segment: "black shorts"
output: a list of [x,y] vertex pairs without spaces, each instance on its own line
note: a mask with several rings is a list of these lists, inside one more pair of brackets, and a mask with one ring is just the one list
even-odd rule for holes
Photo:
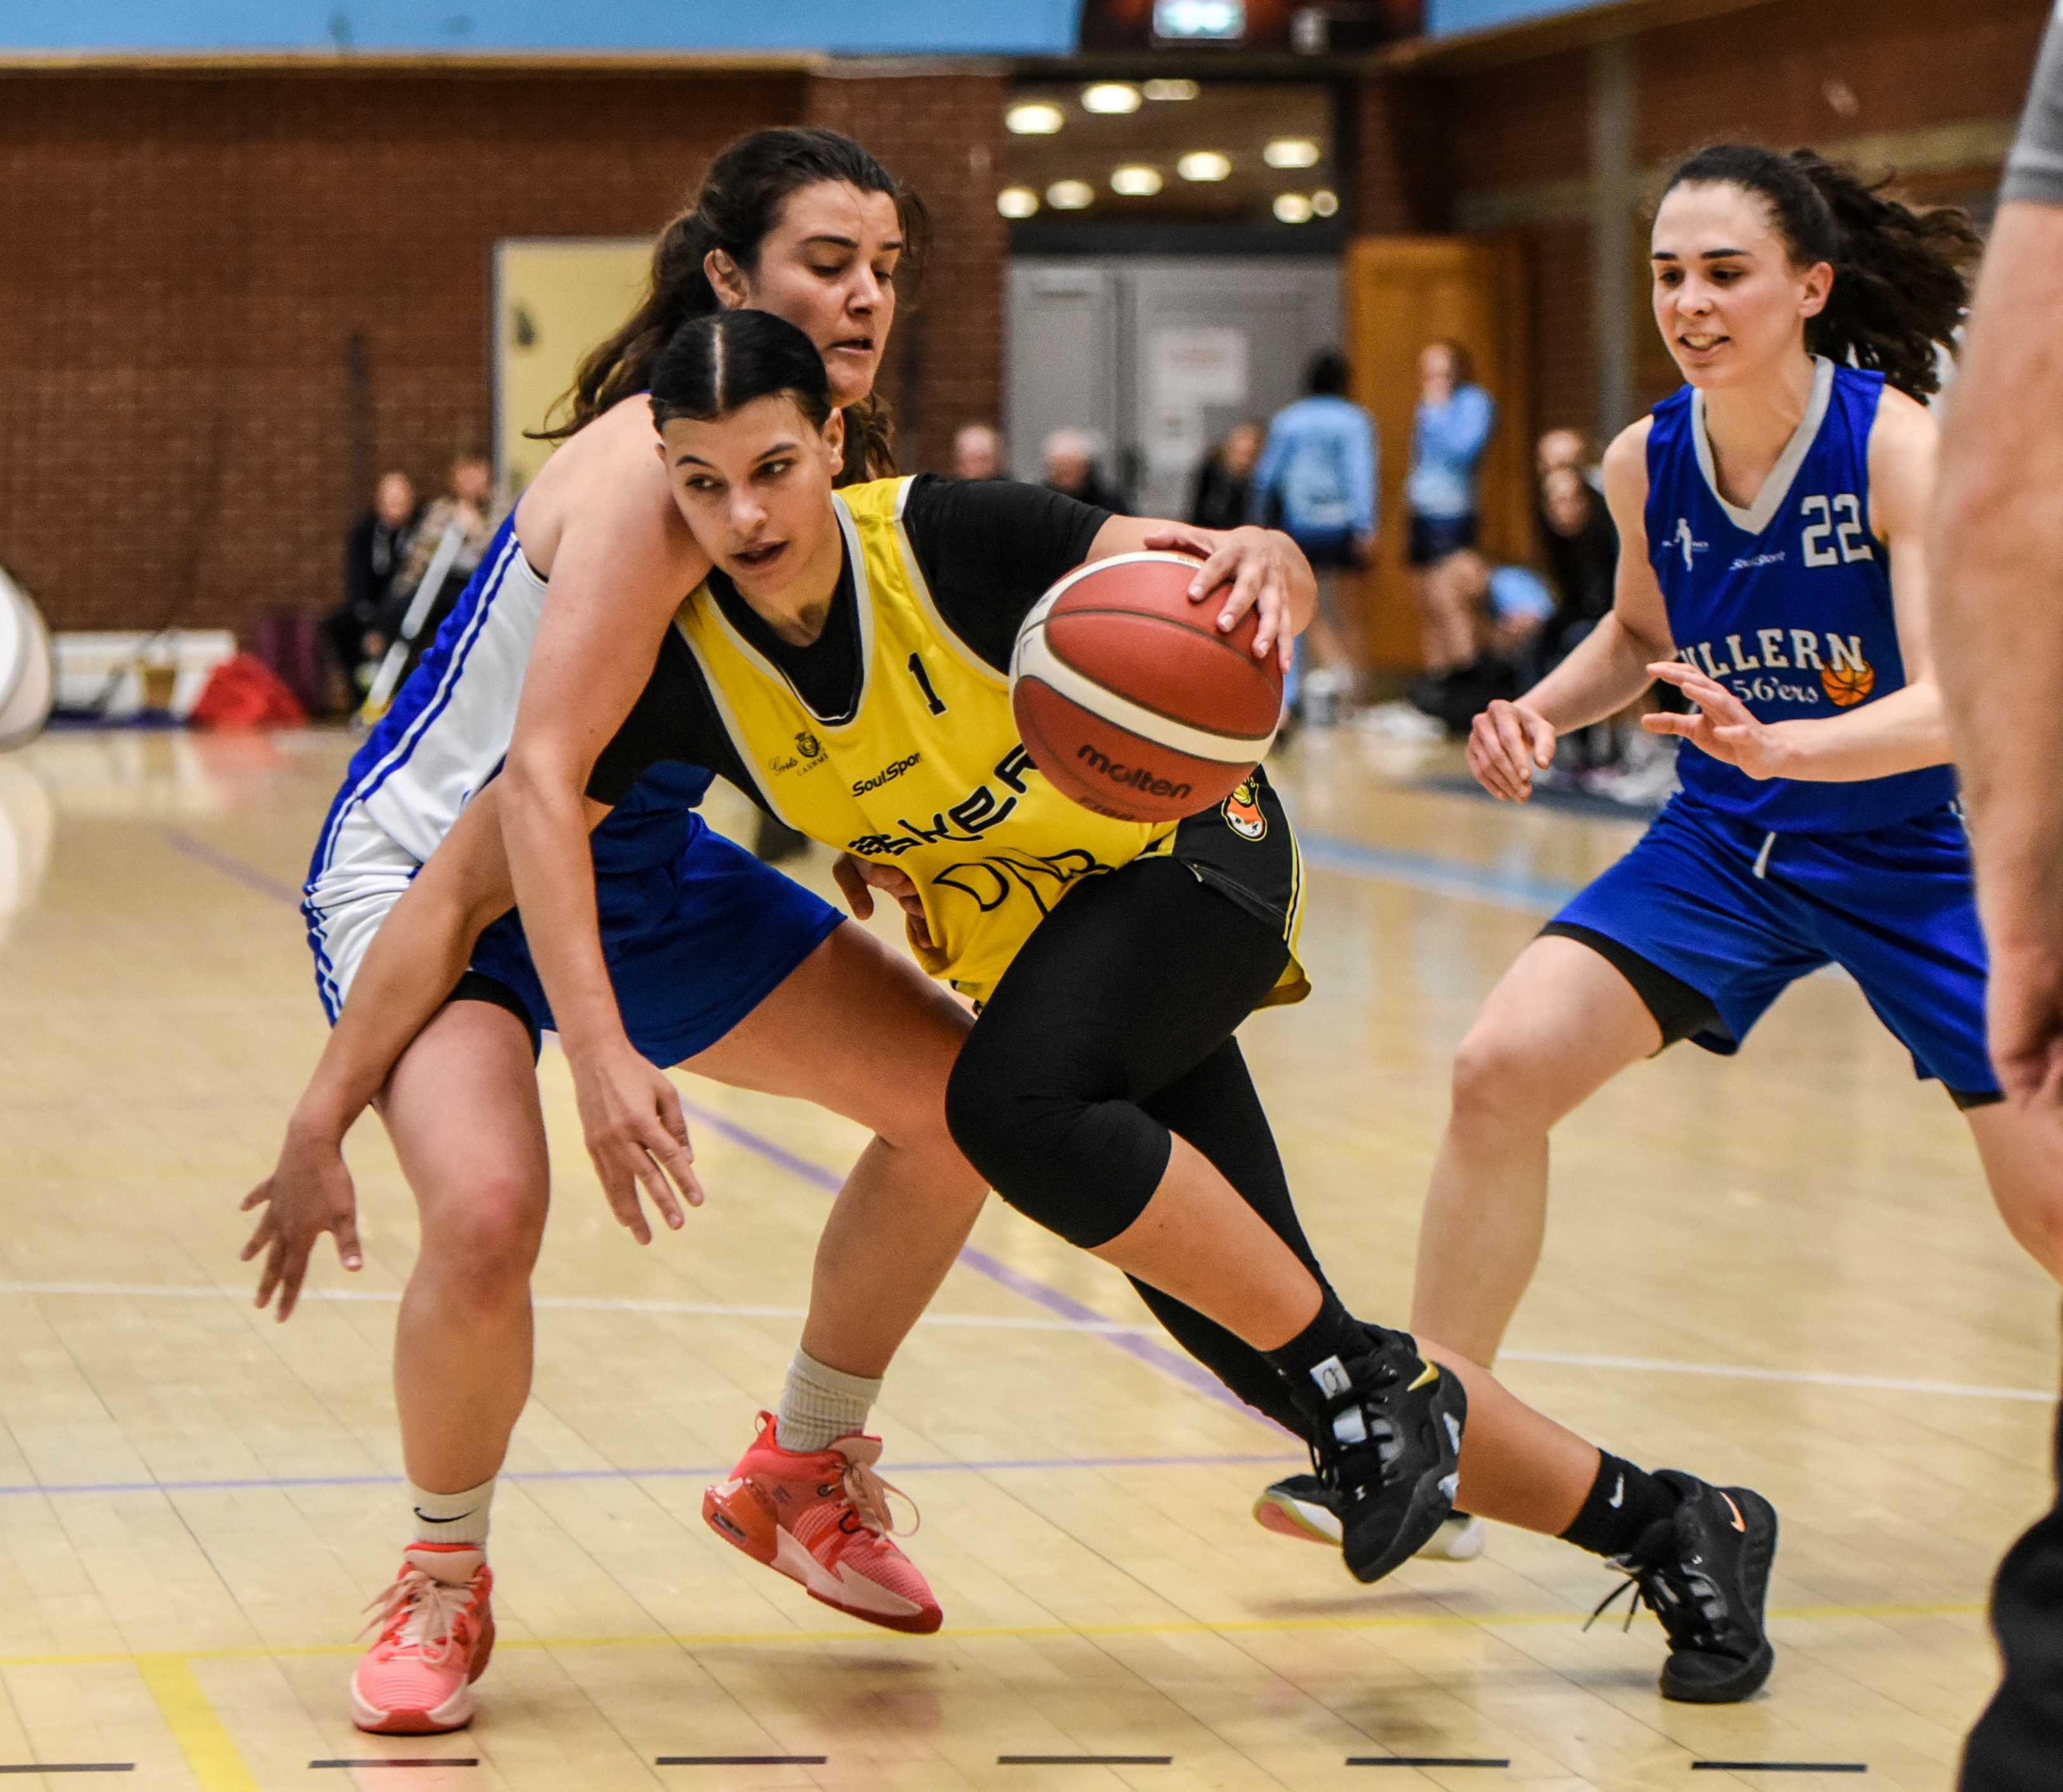
[[1294,954],[1301,920],[1302,865],[1296,837],[1280,798],[1259,767],[1225,802],[1181,821],[1161,852],[1188,869],[1198,880],[1265,924],[1289,948],[1290,961],[1262,1006],[1301,1001],[1311,985]]
[[1478,542],[1479,518],[1474,513],[1453,517],[1429,517],[1414,513],[1410,517],[1406,554],[1406,564],[1415,569],[1433,566],[1457,553],[1474,548]]

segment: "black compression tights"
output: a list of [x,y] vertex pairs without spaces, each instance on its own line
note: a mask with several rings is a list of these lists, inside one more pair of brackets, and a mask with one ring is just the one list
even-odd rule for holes
[[[1084,1248],[1107,1243],[1139,1218],[1163,1178],[1176,1133],[1208,1158],[1323,1282],[1295,1212],[1273,1136],[1233,1032],[1273,987],[1288,957],[1281,936],[1176,862],[1154,858],[1086,880],[1042,921],[1010,967],[963,1045],[948,1086],[946,1111],[955,1142],[1003,1198],[1036,1222]],[[1301,1435],[1305,1428],[1282,1378],[1258,1351],[1194,1310],[1134,1280],[1142,1297],[1173,1336],[1245,1399]]]

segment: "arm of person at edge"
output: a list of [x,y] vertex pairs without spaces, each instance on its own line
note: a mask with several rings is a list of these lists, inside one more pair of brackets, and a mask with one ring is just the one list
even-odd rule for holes
[[1940,674],[1977,872],[1977,897],[1991,956],[1989,1007],[1991,1054],[2005,1089],[2014,1099],[2063,1110],[2063,801],[2057,795],[2057,767],[2063,764],[2063,330],[2054,325],[2054,296],[2063,280],[2063,204],[2021,199],[2001,206],[1978,285],[1956,383],[1948,404],[1941,472],[1932,530],[1933,607]]
[[[1293,654],[1294,637],[1307,626],[1316,610],[1317,583],[1306,558],[1286,534],[1250,526],[1222,532],[1162,519],[1112,516],[1100,527],[1082,565],[1145,550],[1192,554],[1204,561],[1189,588],[1192,602],[1217,604],[1216,626],[1228,633],[1249,610],[1258,607],[1261,618],[1252,648],[1257,659],[1275,653],[1286,671]],[[833,876],[855,917],[864,921],[873,914],[872,890],[879,889],[902,907],[915,939],[929,944],[920,896],[913,880],[900,869],[843,852],[834,863]]]
[[1647,444],[1651,420],[1643,419],[1622,432],[1607,450],[1603,466],[1607,502],[1620,538],[1613,608],[1547,677],[1515,701],[1496,700],[1474,719],[1466,755],[1469,769],[1486,791],[1502,799],[1523,802],[1530,796],[1534,771],[1550,765],[1559,735],[1616,715],[1642,695],[1653,681],[1655,663],[1671,659],[1675,651],[1663,594],[1648,560],[1643,513],[1647,494]]
[[1938,430],[1929,413],[1904,393],[1886,389],[1868,445],[1872,530],[1888,554],[1896,625],[1906,682],[1900,690],[1833,716],[1761,723],[1730,689],[1682,661],[1650,666],[1649,671],[1676,686],[1699,709],[1695,715],[1654,715],[1642,719],[1649,732],[1680,736],[1753,778],[1844,782],[1888,776],[1946,763],[1951,753],[1930,638],[1926,533],[1935,481]]
[[599,754],[625,720],[652,672],[665,632],[682,601],[706,573],[708,563],[688,539],[656,454],[628,473],[601,457],[560,505],[566,520],[551,551],[550,587],[525,673],[509,755],[501,777],[502,831],[514,892],[573,1080],[585,1145],[611,1208],[629,1225],[641,1182],[662,1212],[674,1210],[670,1194],[662,1200],[654,1167],[686,1161],[674,1150],[686,1126],[678,1089],[633,1047],[623,1026],[602,953],[585,800],[586,786]]
[[[280,1156],[272,1172],[243,1201],[242,1210],[264,1209],[240,1260],[263,1255],[255,1303],[263,1309],[279,1293],[278,1319],[284,1322],[295,1309],[315,1241],[325,1231],[333,1233],[344,1267],[355,1271],[363,1262],[356,1229],[355,1192],[342,1154],[343,1140],[360,1115],[378,1097],[397,1061],[444,1002],[466,968],[475,942],[487,924],[511,906],[513,894],[502,840],[497,783],[473,802],[383,922],[368,952],[314,1072],[289,1122]],[[597,819],[607,811],[600,804],[588,805]]]

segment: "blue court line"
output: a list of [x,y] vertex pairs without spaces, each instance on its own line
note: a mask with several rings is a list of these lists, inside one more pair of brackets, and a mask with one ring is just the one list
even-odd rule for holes
[[[100,1483],[0,1484],[0,1497],[162,1495],[397,1486],[406,1484],[404,1476],[376,1474]],[[1273,1452],[1047,1459],[899,1462],[893,1465],[897,1475],[919,1473],[988,1473],[1265,1464],[1279,1466],[1287,1459],[1284,1452]],[[713,1464],[686,1466],[502,1472],[501,1482],[526,1484],[604,1481],[706,1480],[729,1476],[733,1464]]]
[[298,909],[301,899],[301,892],[176,828],[167,828],[164,837],[175,849],[206,864],[256,892]]
[[1428,856],[1401,852],[1329,835],[1299,835],[1305,863],[1321,868],[1399,884],[1429,895],[1466,899],[1534,915],[1552,915],[1575,895],[1582,886]]

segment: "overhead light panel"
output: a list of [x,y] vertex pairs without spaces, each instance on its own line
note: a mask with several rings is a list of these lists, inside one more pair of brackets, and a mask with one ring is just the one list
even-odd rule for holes
[[1329,218],[1336,215],[1339,209],[1339,200],[1336,193],[1329,189],[1319,189],[1311,195],[1312,209],[1316,215],[1321,218]]
[[1143,165],[1126,165],[1114,168],[1108,183],[1113,192],[1126,197],[1149,197],[1160,193],[1164,183],[1162,175],[1156,167]]
[[1013,134],[1026,135],[1047,135],[1058,133],[1064,125],[1065,115],[1060,106],[1047,101],[1027,101],[1012,105],[1005,114],[1005,127]]
[[1152,34],[1161,40],[1197,40],[1237,42],[1245,37],[1246,8],[1243,0],[1156,0],[1152,16]]
[[1140,89],[1126,83],[1100,83],[1084,87],[1080,96],[1084,109],[1093,114],[1108,115],[1129,115],[1139,110],[1142,102]]
[[1144,99],[1154,102],[1177,102],[1193,100],[1200,95],[1200,84],[1191,79],[1148,79],[1144,84],[1143,90]]
[[1231,158],[1221,152],[1215,151],[1196,151],[1184,155],[1177,163],[1177,172],[1183,179],[1195,183],[1215,183],[1227,179],[1232,171]]
[[1314,215],[1314,207],[1310,198],[1302,194],[1285,193],[1277,196],[1273,203],[1273,214],[1278,220],[1288,224],[1301,224],[1309,222]]
[[1036,191],[1027,187],[1016,186],[1004,189],[998,195],[996,202],[998,211],[1006,219],[1024,219],[1036,215],[1040,208],[1040,201]]
[[1300,169],[1316,166],[1321,159],[1321,147],[1314,141],[1306,139],[1288,138],[1272,140],[1265,147],[1262,155],[1268,166],[1278,169]]
[[1094,202],[1095,191],[1089,183],[1077,179],[1064,179],[1051,184],[1046,191],[1046,202],[1056,210],[1076,211],[1088,208]]

